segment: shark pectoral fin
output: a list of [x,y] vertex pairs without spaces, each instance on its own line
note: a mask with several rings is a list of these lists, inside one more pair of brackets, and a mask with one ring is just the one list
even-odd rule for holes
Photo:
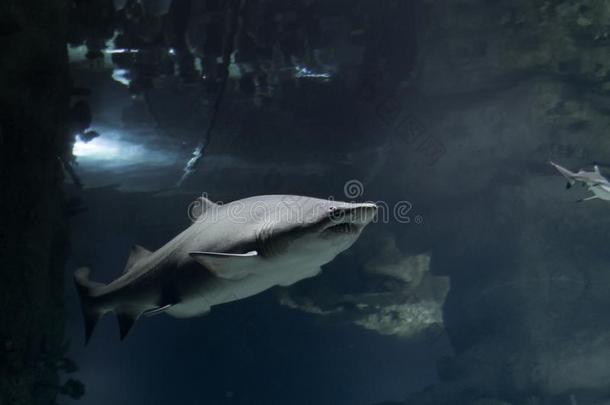
[[189,255],[196,261],[219,277],[231,280],[238,280],[243,278],[250,274],[256,266],[259,259],[257,251],[253,251],[242,254],[207,252],[190,252]]
[[596,195],[595,195],[582,199],[575,201],[578,203],[588,201],[594,200],[600,198]]
[[152,252],[138,245],[133,245],[130,252],[130,255],[125,266],[124,273],[127,273],[133,266],[136,262],[144,258],[149,256]]
[[130,311],[125,311],[117,310],[117,318],[119,326],[120,334],[120,339],[123,340],[127,335],[132,328],[135,322],[140,314]]

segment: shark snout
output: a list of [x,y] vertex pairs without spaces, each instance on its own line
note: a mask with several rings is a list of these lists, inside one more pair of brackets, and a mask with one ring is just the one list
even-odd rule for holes
[[363,203],[359,204],[355,207],[348,209],[346,216],[351,223],[358,225],[367,225],[374,220],[377,214],[378,208],[376,204],[372,203]]
[[330,209],[327,221],[324,227],[324,231],[340,231],[345,233],[356,232],[361,230],[372,221],[376,218],[378,208],[376,204],[370,203],[363,203],[359,204],[349,204],[348,206],[340,207],[334,207]]
[[577,173],[575,173],[551,161],[548,162],[559,171],[566,179],[573,180],[577,175]]

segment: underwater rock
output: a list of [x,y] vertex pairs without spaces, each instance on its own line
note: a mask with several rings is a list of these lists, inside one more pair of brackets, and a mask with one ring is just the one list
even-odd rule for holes
[[[406,338],[413,338],[425,333],[430,337],[441,334],[442,332],[442,311],[438,303],[432,302],[420,302],[422,303],[382,306],[374,306],[371,314],[363,315],[358,319],[352,320],[355,324],[384,335],[393,335]],[[358,309],[365,310],[371,307],[367,304],[362,304],[357,304]]]
[[430,256],[426,254],[404,257],[396,245],[395,239],[387,237],[385,243],[385,245],[379,254],[364,264],[364,271],[370,274],[399,280],[414,288],[420,285],[423,278],[429,270],[430,262]]
[[384,335],[391,335],[407,338],[429,337],[441,334],[443,329],[442,305],[449,290],[449,278],[439,277],[429,274],[430,255],[426,254],[405,257],[396,246],[395,239],[386,235],[384,243],[385,247],[365,264],[363,270],[369,279],[363,291],[342,293],[320,290],[319,295],[301,294],[296,290],[289,289],[280,294],[280,300],[283,305],[317,315],[332,316]]

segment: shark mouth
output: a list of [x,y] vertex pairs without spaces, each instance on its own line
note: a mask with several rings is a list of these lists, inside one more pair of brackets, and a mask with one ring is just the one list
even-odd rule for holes
[[359,228],[357,225],[350,223],[345,222],[347,223],[341,223],[334,225],[331,226],[325,229],[324,232],[332,233],[337,234],[353,234],[358,232]]
[[350,206],[346,208],[331,208],[329,215],[323,226],[324,226],[322,231],[324,235],[356,235],[360,233],[364,227],[370,223],[375,217],[377,210],[377,205],[370,203],[364,203],[358,205]]

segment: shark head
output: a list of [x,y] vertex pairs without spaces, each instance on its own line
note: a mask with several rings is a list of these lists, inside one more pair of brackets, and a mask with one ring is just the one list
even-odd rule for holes
[[260,223],[256,238],[258,250],[262,257],[271,260],[278,258],[289,259],[322,265],[330,261],[337,255],[351,246],[359,237],[365,227],[375,219],[378,207],[372,203],[351,203],[303,197],[288,197],[280,204],[269,211],[271,215],[267,220]]
[[[203,238],[193,238],[194,244],[188,250],[190,257],[221,278],[239,280],[249,275],[267,274],[269,279],[276,277],[277,284],[283,285],[316,274],[321,266],[333,260],[338,254],[347,249],[357,240],[365,227],[376,217],[377,207],[374,203],[351,203],[307,197],[283,195],[268,195],[239,200],[217,208],[219,215],[214,219],[203,220],[202,226],[204,238],[212,235],[216,243],[212,244]],[[194,232],[198,233],[200,228],[195,228]]]

